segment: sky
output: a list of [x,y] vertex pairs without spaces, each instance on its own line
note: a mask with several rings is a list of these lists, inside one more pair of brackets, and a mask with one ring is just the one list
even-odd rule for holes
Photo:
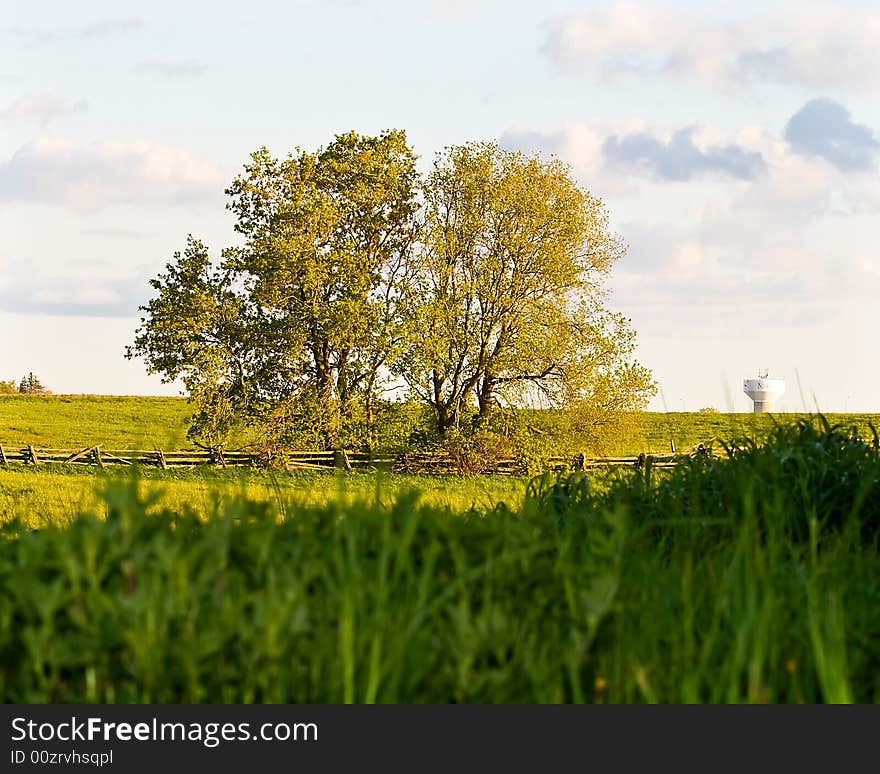
[[880,9],[870,2],[603,2],[480,0],[336,0],[118,3],[4,0],[0,23],[0,379],[17,379],[31,370],[55,393],[177,394],[179,389],[124,358],[154,277],[193,233],[217,251],[236,240],[223,192],[253,151],[265,144],[275,155],[324,145],[338,132],[403,128],[425,167],[443,146],[479,139],[565,161],[585,189],[605,201],[613,226],[629,246],[609,278],[609,305],[633,320],[640,362],[652,369],[661,388],[650,409],[748,411],[741,381],[765,368],[788,385],[780,410],[880,411]]

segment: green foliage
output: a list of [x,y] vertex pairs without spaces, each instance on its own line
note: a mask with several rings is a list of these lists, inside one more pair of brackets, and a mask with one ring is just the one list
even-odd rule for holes
[[226,191],[243,243],[212,258],[206,246],[194,237],[151,284],[157,294],[141,309],[145,314],[126,357],[144,357],[149,371],[184,383],[196,408],[189,437],[215,446],[240,427],[260,427],[266,449],[292,445],[294,440],[317,435],[323,448],[376,447],[381,441],[376,431],[379,399],[395,377],[435,411],[437,435],[444,435],[472,405],[484,423],[496,405],[589,405],[593,411],[623,411],[642,409],[655,389],[650,373],[633,360],[634,336],[629,320],[604,308],[602,278],[625,248],[609,230],[603,202],[579,188],[565,165],[477,143],[450,148],[438,157],[432,172],[421,180],[403,131],[386,131],[374,137],[347,132],[313,153],[298,149],[283,160],[260,148]]
[[315,505],[231,498],[205,520],[182,507],[166,511],[134,481],[112,480],[103,495],[107,518],[80,517],[63,528],[28,529],[8,525],[0,542],[0,694],[6,702],[880,702],[880,505],[880,443],[860,441],[852,431],[815,420],[773,428],[766,444],[738,442],[731,460],[700,458],[674,471],[632,470],[603,477],[580,474],[535,479],[521,505],[457,512],[422,504],[416,492]]
[[[261,346],[268,332],[252,325],[254,313],[233,286],[229,272],[213,265],[207,246],[190,235],[183,253],[175,253],[173,262],[166,265],[166,272],[149,282],[158,293],[142,309],[145,313],[133,345],[126,349],[126,357],[145,356],[150,373],[160,373],[165,383],[182,380],[196,408],[188,434],[191,438],[215,445],[226,439],[239,418],[249,413],[255,416],[261,406],[259,393],[250,388],[252,376],[268,366],[262,361]],[[232,409],[237,405],[248,406],[249,412],[237,413]]]
[[261,319],[275,320],[285,343],[280,359],[288,365],[274,377],[282,382],[272,393],[280,404],[295,398],[294,411],[320,429],[327,446],[339,446],[352,423],[353,404],[362,399],[368,413],[382,379],[381,368],[394,356],[400,325],[397,304],[406,271],[406,254],[415,238],[416,190],[415,157],[402,131],[388,131],[372,138],[351,132],[340,135],[314,155],[299,150],[280,163],[261,148],[227,191],[231,198],[229,207],[237,216],[236,230],[247,240],[230,265],[248,288],[250,301],[260,310]]
[[[880,442],[873,427],[870,438],[864,440],[856,426],[832,425],[824,416],[816,416],[774,426],[765,440],[744,437],[721,443],[731,459],[704,454],[687,458],[673,468],[655,472],[648,467],[641,475],[614,477],[599,491],[587,486],[574,488],[576,496],[564,495],[575,507],[610,499],[650,524],[706,519],[732,524],[755,515],[764,518],[771,513],[779,520],[774,527],[793,540],[806,543],[810,536],[810,525],[814,520],[822,529],[840,530],[855,525],[869,542],[880,538]],[[564,488],[588,479],[563,478]],[[549,488],[555,498],[558,488],[555,484]]]
[[352,426],[352,449],[370,450],[384,454],[399,454],[409,451],[423,451],[434,447],[437,442],[431,408],[423,404],[410,402],[376,401],[371,425],[362,412],[359,423]]
[[126,356],[145,358],[149,371],[161,374],[166,381],[182,379],[197,409],[190,436],[216,445],[238,424],[261,426],[265,446],[288,445],[299,435],[317,435],[326,449],[348,444],[357,404],[361,402],[368,426],[387,362],[393,357],[400,334],[397,306],[405,273],[405,252],[414,238],[416,160],[401,131],[370,137],[349,133],[339,136],[314,154],[299,150],[280,161],[264,148],[256,152],[226,192],[244,245],[223,251],[218,262],[212,261],[205,245],[194,238],[151,284],[158,294],[145,306],[140,328]]
[[0,380],[0,395],[4,395],[17,394],[19,391],[15,381],[14,380],[4,381]]
[[476,405],[480,422],[485,422],[497,405],[536,405],[567,406],[583,402],[598,409],[641,409],[655,390],[649,371],[631,361],[635,339],[628,320],[603,308],[602,278],[625,250],[620,240],[608,231],[608,217],[602,201],[578,187],[569,169],[557,160],[547,161],[502,149],[491,143],[473,143],[450,148],[440,155],[423,184],[425,208],[422,249],[413,257],[408,347],[395,369],[419,398],[435,408],[439,434],[460,426],[461,414]]

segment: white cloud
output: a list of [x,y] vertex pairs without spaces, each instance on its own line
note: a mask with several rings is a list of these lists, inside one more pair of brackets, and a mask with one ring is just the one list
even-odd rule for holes
[[17,150],[9,160],[0,163],[0,200],[60,204],[79,210],[89,210],[116,204],[169,205],[217,200],[223,189],[225,180],[223,173],[215,164],[197,159],[186,149],[143,142],[106,141],[83,145],[61,140],[42,139],[28,143]]
[[26,300],[37,305],[54,306],[67,304],[80,305],[104,305],[118,303],[120,297],[118,293],[107,288],[94,287],[86,287],[59,289],[41,288],[32,293]]
[[100,38],[122,33],[142,30],[146,25],[142,19],[134,18],[122,18],[118,19],[108,19],[87,24],[77,29],[74,33],[75,36],[84,39],[89,39]]
[[0,109],[0,121],[11,122],[32,122],[44,127],[51,121],[63,116],[87,111],[88,105],[84,99],[72,102],[63,98],[48,94],[34,94],[21,96],[5,108]]
[[141,240],[150,238],[155,236],[155,233],[139,229],[114,226],[108,226],[97,228],[86,228],[81,231],[82,235],[114,239]]
[[610,167],[602,151],[602,145],[608,132],[598,125],[570,124],[547,130],[538,130],[521,127],[514,127],[502,133],[499,142],[501,147],[512,150],[520,150],[527,153],[539,152],[557,157],[571,166],[578,178],[595,193],[602,196],[631,192],[635,184],[632,179],[614,172]]
[[611,80],[625,76],[659,74],[736,87],[749,80],[794,84],[823,89],[835,87],[846,91],[871,92],[880,89],[880,70],[877,66],[877,52],[880,47],[880,12],[865,9],[856,14],[831,5],[795,6],[732,22],[714,20],[697,12],[661,11],[639,3],[619,2],[603,8],[552,22],[541,51],[560,67],[568,68],[586,65],[595,66],[603,78]]
[[786,139],[795,151],[809,155],[820,156],[844,171],[854,170],[875,171],[880,157],[880,141],[872,129],[852,121],[848,110],[836,101],[826,98],[809,100],[789,121],[785,130]]
[[431,12],[443,17],[457,17],[468,11],[473,4],[472,0],[429,0],[428,4]]
[[514,127],[502,133],[498,143],[505,148],[556,156],[569,165],[585,185],[601,196],[632,194],[638,190],[640,181],[685,182],[696,179],[751,180],[766,173],[765,149],[766,133],[756,127],[745,127],[735,132],[723,131],[713,127],[693,125],[674,129],[653,126],[644,119],[632,119],[615,126],[598,124],[570,124],[545,130]]
[[143,30],[146,26],[145,22],[138,18],[117,18],[100,20],[88,23],[75,27],[11,27],[3,30],[8,34],[28,45],[41,45],[71,40],[76,41],[92,41]]
[[[671,336],[697,320],[701,332],[719,334],[737,327],[745,310],[749,310],[749,327],[769,324],[789,326],[835,318],[849,301],[864,305],[880,294],[880,270],[874,257],[865,254],[880,217],[880,177],[844,168],[819,154],[805,154],[781,135],[753,125],[731,130],[706,125],[688,133],[687,153],[670,153],[671,141],[680,131],[634,121],[622,126],[576,125],[539,130],[521,128],[503,134],[501,143],[527,151],[552,152],[571,164],[583,185],[602,196],[629,250],[612,275],[616,303],[654,330]],[[608,138],[632,137],[639,137],[644,147],[633,163],[610,151]],[[731,157],[761,159],[760,174],[731,174],[724,168]],[[737,153],[719,154],[723,163],[709,175],[697,175],[719,157],[718,149],[738,148]]]
[[153,60],[141,62],[134,67],[134,72],[159,75],[166,78],[189,78],[204,75],[207,69],[204,65],[194,60]]
[[649,131],[607,136],[602,145],[602,152],[610,159],[621,164],[639,166],[653,179],[682,181],[704,174],[722,175],[742,179],[753,179],[765,170],[765,163],[761,154],[735,143],[700,146],[696,140],[697,127],[685,127],[677,130],[667,137],[659,137]]
[[129,317],[137,314],[138,306],[145,302],[150,292],[148,278],[142,270],[120,279],[96,278],[89,279],[72,276],[34,276],[33,267],[26,267],[21,263],[13,281],[0,282],[0,312],[23,314],[74,316]]
[[673,266],[678,273],[688,273],[697,269],[702,266],[705,260],[704,251],[701,245],[697,241],[689,240],[680,245],[673,259]]

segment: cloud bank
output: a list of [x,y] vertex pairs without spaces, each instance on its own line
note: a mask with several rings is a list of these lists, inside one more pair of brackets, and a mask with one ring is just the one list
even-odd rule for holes
[[84,100],[71,101],[51,94],[33,94],[21,96],[5,108],[0,109],[0,122],[15,123],[34,123],[44,127],[54,120],[69,115],[85,112],[88,108],[88,103]]
[[625,135],[611,135],[603,142],[602,150],[606,158],[613,161],[643,166],[650,175],[658,179],[672,181],[684,181],[704,173],[717,173],[745,180],[753,179],[766,169],[763,157],[759,152],[746,149],[736,144],[717,145],[701,148],[694,143],[694,127],[687,127],[675,131],[669,139],[659,138],[647,132],[637,132]]
[[41,139],[23,145],[6,162],[0,162],[0,201],[59,204],[78,210],[91,210],[113,205],[158,205],[197,204],[216,200],[223,190],[225,177],[216,165],[196,158],[186,149],[143,142],[120,142],[110,141],[82,144],[59,140]]
[[1,30],[7,35],[27,45],[35,46],[67,41],[94,41],[143,30],[147,25],[141,18],[111,18],[91,22],[75,27],[7,27]]
[[880,11],[866,9],[857,13],[830,5],[802,5],[785,12],[778,10],[734,21],[711,18],[707,11],[662,11],[642,3],[617,2],[605,7],[553,21],[549,26],[540,51],[560,68],[570,70],[585,66],[596,68],[603,79],[614,80],[628,76],[664,75],[733,88],[749,82],[766,81],[825,90],[833,88],[849,92],[874,92],[880,89],[880,70],[877,66],[877,52],[880,48]]
[[18,265],[17,280],[0,282],[0,312],[21,314],[104,317],[132,317],[138,314],[138,307],[146,301],[149,294],[148,277],[140,271],[125,279],[69,277],[58,276],[48,277],[34,276],[34,268]]
[[203,64],[193,60],[152,60],[138,63],[133,69],[138,73],[152,74],[174,79],[196,77],[204,75],[207,69]]
[[747,309],[753,324],[795,325],[833,318],[847,303],[868,304],[880,293],[880,270],[870,248],[880,209],[880,178],[875,173],[880,159],[880,143],[872,128],[856,123],[843,105],[825,98],[807,101],[777,133],[751,125],[729,130],[711,126],[664,128],[639,120],[625,125],[577,124],[547,129],[519,128],[506,131],[499,140],[503,147],[555,155],[571,165],[580,182],[606,201],[617,228],[630,248],[616,269],[612,280],[617,301],[657,332],[673,335],[698,311],[700,331],[719,336],[738,325],[738,315]]
[[852,121],[848,110],[840,104],[828,98],[818,98],[808,102],[788,120],[784,137],[795,151],[807,155],[813,155],[823,158],[841,170],[850,171],[876,171],[880,150],[880,142],[872,129]]

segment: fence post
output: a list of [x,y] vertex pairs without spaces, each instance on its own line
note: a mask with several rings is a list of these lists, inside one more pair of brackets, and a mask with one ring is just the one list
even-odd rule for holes
[[221,466],[223,468],[227,467],[225,458],[222,446],[212,446],[208,448],[209,461],[213,464]]
[[349,472],[352,472],[352,466],[345,450],[338,450],[334,452],[334,467],[343,469]]

